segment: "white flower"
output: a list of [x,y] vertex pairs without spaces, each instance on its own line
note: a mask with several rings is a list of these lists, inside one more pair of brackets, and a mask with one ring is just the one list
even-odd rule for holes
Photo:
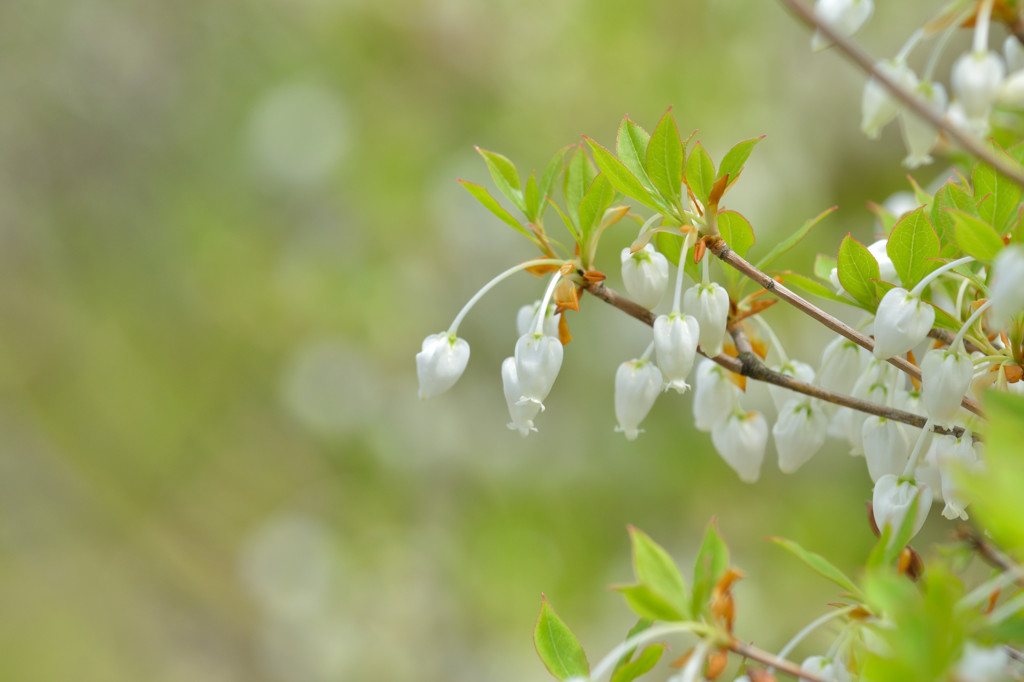
[[615,430],[623,432],[628,440],[635,440],[640,432],[639,425],[649,412],[662,388],[662,373],[650,360],[633,360],[621,363],[615,376],[615,411],[618,424]]
[[[1004,106],[1019,109],[1024,108],[1024,71],[1017,71],[1006,78],[997,95],[997,103]],[[1017,40],[1011,36],[1015,41]]]
[[[816,0],[813,10],[816,18],[827,25],[838,34],[844,37],[852,36],[870,17],[873,11],[873,0]],[[812,37],[812,50],[817,51],[830,47],[831,41],[817,30]]]
[[1024,69],[1024,46],[1022,46],[1020,40],[1014,35],[1008,35],[1005,40],[1003,53],[1009,73],[1013,73]]
[[791,398],[781,409],[777,420],[772,429],[772,433],[778,455],[779,469],[784,473],[793,473],[817,453],[825,442],[828,428],[828,419],[820,405],[808,398]]
[[716,283],[711,282],[707,284],[697,284],[686,291],[684,295],[684,308],[688,314],[696,318],[699,326],[699,341],[701,349],[708,357],[718,356],[722,351],[729,309],[729,297],[725,289]]
[[1011,660],[1004,647],[999,645],[983,647],[969,641],[965,643],[962,655],[955,668],[955,679],[959,682],[1000,682],[1008,678],[1008,667]]
[[878,479],[874,487],[872,505],[875,522],[880,531],[887,525],[891,527],[893,536],[899,531],[915,498],[919,498],[911,538],[918,533],[926,520],[932,501],[932,493],[929,489],[906,479],[900,480],[896,475],[888,474]]
[[1024,310],[1024,245],[1014,244],[1001,249],[993,262],[990,289],[991,307],[989,311],[991,325],[998,329],[1006,329],[1011,318]]
[[945,349],[934,349],[927,352],[921,362],[922,383],[921,398],[927,415],[939,423],[948,424],[959,412],[961,402],[970,385],[973,375],[974,367],[970,358],[966,353]]
[[[517,332],[519,336],[525,335],[533,332],[537,314],[541,301],[537,300],[531,304],[527,304],[520,307],[518,311],[516,320]],[[545,314],[542,331],[546,335],[555,337],[559,337],[558,327],[559,319],[554,313],[557,307],[553,304],[550,304]]]
[[973,440],[968,433],[958,439],[948,434],[936,437],[935,458],[941,479],[941,490],[945,505],[942,514],[945,518],[966,520],[968,516],[964,509],[968,503],[955,479],[965,471],[975,471],[979,465],[978,457]]
[[544,400],[550,391],[560,369],[563,357],[563,346],[557,338],[540,334],[524,334],[518,340],[515,347],[514,356],[518,381],[522,393],[518,401],[536,403],[542,410]]
[[727,371],[711,360],[704,358],[698,364],[695,374],[695,386],[693,398],[693,408],[695,427],[702,431],[711,431],[714,424],[726,418],[734,408],[739,395],[739,389],[728,377]]
[[885,475],[899,474],[906,465],[909,456],[908,441],[898,422],[876,416],[870,416],[864,422],[862,428],[862,447],[872,481],[878,481]]
[[514,357],[508,357],[503,361],[502,370],[503,389],[512,422],[507,425],[509,429],[518,430],[521,435],[525,437],[532,431],[536,431],[533,420],[540,411],[541,405],[531,401],[521,402],[522,392],[519,382],[516,364]]
[[886,292],[879,304],[875,315],[874,330],[875,337],[874,352],[875,357],[882,360],[905,353],[924,340],[931,329],[935,318],[935,310],[927,303],[899,286]]
[[682,394],[691,387],[685,382],[694,364],[700,328],[698,322],[693,316],[674,313],[670,315],[661,315],[656,318],[653,329],[653,335],[657,360],[666,383],[665,390],[673,389]]
[[[900,116],[901,130],[908,153],[902,162],[907,168],[914,168],[933,162],[930,152],[939,137],[939,132],[933,125],[922,118],[915,112],[904,110]],[[948,103],[948,97],[942,84],[928,81],[923,81],[916,87],[916,94],[920,95],[924,105],[940,115],[943,113]]]
[[1004,79],[1006,71],[1002,60],[995,52],[971,51],[960,56],[953,65],[950,79],[953,91],[969,121],[974,122],[987,121],[992,105]]
[[[866,83],[862,98],[862,130],[869,139],[877,139],[885,125],[896,118],[902,107],[898,100],[894,99],[886,87],[872,77]],[[886,60],[876,63],[876,69],[909,93],[916,88],[919,79],[904,61]]]
[[835,392],[846,394],[850,394],[856,381],[863,373],[867,356],[857,344],[843,337],[837,337],[825,347],[822,358],[821,366],[816,375],[816,383],[822,387]]
[[421,351],[416,354],[416,361],[419,384],[419,398],[426,399],[444,392],[456,383],[466,368],[470,354],[469,344],[463,339],[444,331],[427,337],[422,341]]
[[801,669],[814,673],[823,679],[830,680],[833,682],[849,682],[851,678],[849,673],[845,666],[838,661],[831,661],[823,656],[818,655],[809,657],[801,663]]
[[622,277],[626,289],[629,295],[635,302],[648,309],[654,308],[660,301],[666,289],[669,278],[668,262],[664,255],[656,252],[650,243],[643,248],[632,254],[629,248],[624,248],[621,253]]
[[724,420],[719,420],[712,428],[712,442],[716,450],[729,466],[734,469],[742,481],[752,484],[758,480],[766,449],[768,436],[767,422],[760,412],[743,413],[735,410]]
[[[797,360],[791,360],[780,366],[774,369],[781,374],[807,384],[813,382],[815,375],[814,368],[808,364]],[[769,391],[777,410],[794,396],[794,392],[789,389],[771,384],[768,385]]]

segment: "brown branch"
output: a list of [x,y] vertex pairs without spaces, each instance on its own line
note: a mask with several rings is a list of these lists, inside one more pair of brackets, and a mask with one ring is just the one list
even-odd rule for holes
[[861,48],[847,37],[837,34],[827,23],[821,22],[801,0],[779,0],[785,5],[802,21],[809,26],[818,30],[833,43],[853,62],[862,70],[888,90],[893,96],[966,150],[1020,186],[1024,188],[1024,174],[986,148],[980,139],[959,129],[938,112],[914,95],[901,87],[892,79],[877,68],[875,60]]
[[795,677],[807,680],[811,682],[828,682],[825,678],[803,669],[798,665],[788,660],[780,658],[768,652],[735,639],[726,647],[732,651],[745,657],[759,662]]
[[[956,335],[951,331],[947,329],[937,328],[933,328],[928,332],[928,336],[943,343],[948,346],[952,343]],[[965,337],[963,340],[965,350],[969,353],[981,352],[981,349]]]
[[[713,253],[721,260],[755,282],[767,291],[793,306],[830,329],[872,352],[874,345],[873,339],[849,326],[837,318],[825,312],[758,269],[729,248],[725,241],[720,237],[706,238],[707,249]],[[894,356],[887,361],[917,380],[921,379],[920,369],[901,356]],[[965,408],[979,416],[984,417],[984,413],[975,401],[965,396],[961,403]]]
[[968,544],[973,550],[977,552],[980,558],[993,567],[1019,576],[1016,581],[1019,587],[1024,588],[1024,578],[1020,578],[1021,570],[1010,558],[989,542],[979,532],[963,523],[956,529],[955,538]]
[[[738,341],[734,335],[739,355],[735,357],[723,354],[709,358],[719,365],[736,374],[781,387],[831,403],[919,428],[923,428],[927,420],[922,416],[859,399],[802,382],[768,368],[751,349],[744,335]],[[649,310],[606,286],[601,282],[585,282],[584,287],[589,293],[652,327],[657,316]],[[962,437],[965,429],[959,427],[950,429],[932,425],[932,430],[938,434]],[[709,357],[699,349],[701,356]]]

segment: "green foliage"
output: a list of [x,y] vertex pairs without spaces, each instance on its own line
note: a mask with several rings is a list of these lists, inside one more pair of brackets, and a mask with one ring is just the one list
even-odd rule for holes
[[632,547],[632,555],[636,584],[620,589],[633,607],[635,601],[642,604],[649,610],[645,613],[637,612],[641,617],[662,620],[680,620],[688,616],[691,610],[685,581],[676,564],[664,549],[643,532],[631,526],[629,530]]
[[880,277],[878,263],[868,249],[848,234],[841,243],[837,259],[838,275],[841,285],[854,299],[873,310],[877,305],[879,298],[875,283]]
[[940,256],[941,246],[939,238],[925,212],[925,207],[923,206],[906,214],[897,222],[889,236],[887,243],[887,252],[904,287],[910,290],[926,275],[940,264],[935,260]]
[[700,202],[706,206],[716,177],[714,163],[698,141],[687,159],[685,175],[686,184]]
[[804,562],[820,575],[838,585],[851,594],[858,594],[859,591],[854,582],[824,557],[816,553],[808,551],[795,542],[784,538],[775,537],[770,540],[789,551]]
[[730,149],[723,158],[720,165],[716,179],[729,175],[729,185],[731,185],[738,179],[741,172],[755,145],[765,138],[763,136],[739,142]]
[[976,215],[976,209],[971,194],[956,183],[949,181],[942,186],[936,194],[930,209],[930,218],[942,243],[941,254],[943,258],[955,258],[963,253],[956,243],[954,235],[954,218],[947,209],[954,209],[967,212],[972,215]]
[[[1016,211],[1021,199],[1021,187],[1005,176],[996,172],[989,164],[979,163],[974,166],[972,181],[974,192],[974,200],[977,207],[979,217],[991,225],[997,233],[1003,234],[1010,218]],[[1020,164],[996,147],[996,153],[1013,166],[1020,168]]]
[[964,211],[952,209],[947,209],[948,214],[952,217],[954,224],[954,238],[957,244],[964,253],[986,263],[991,262],[1003,245],[1002,239],[989,222]]
[[495,184],[502,193],[507,198],[518,208],[526,214],[527,208],[522,189],[518,172],[514,164],[505,156],[476,147],[476,151],[482,156],[486,163]]
[[645,155],[646,169],[652,183],[660,193],[666,204],[672,207],[681,208],[680,200],[685,156],[683,147],[674,118],[670,109],[664,115],[652,134]]
[[707,614],[709,606],[708,602],[714,586],[723,575],[729,566],[729,551],[717,528],[716,524],[712,522],[708,526],[696,559],[694,567],[692,607],[695,615]]
[[[763,270],[773,263],[776,259],[784,254],[801,242],[816,225],[829,214],[837,209],[833,206],[817,215],[817,216],[808,220],[792,234],[777,244],[763,257],[756,263],[756,267]],[[827,271],[824,277],[828,277]],[[835,267],[834,262],[831,267]]]
[[534,643],[541,660],[554,677],[563,680],[573,677],[588,677],[590,670],[583,648],[575,636],[550,605],[546,598],[542,598],[542,606],[534,630]]

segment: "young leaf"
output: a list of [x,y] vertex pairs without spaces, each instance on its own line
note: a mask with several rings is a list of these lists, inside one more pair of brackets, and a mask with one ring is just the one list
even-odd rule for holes
[[904,288],[911,289],[926,275],[939,265],[936,261],[940,254],[941,246],[939,238],[925,214],[925,207],[921,207],[903,215],[894,227],[888,239],[886,248]]
[[725,572],[729,564],[729,551],[714,522],[712,522],[707,529],[695,563],[692,607],[695,615],[699,616],[705,607],[715,584]]
[[647,534],[630,526],[634,570],[638,583],[647,587],[661,598],[683,616],[689,613],[688,596],[684,579],[675,563],[665,550],[651,539]]
[[579,224],[579,207],[582,200],[597,174],[580,143],[577,147],[565,173],[563,189],[566,202],[566,209],[570,218]]
[[966,212],[953,209],[947,209],[947,213],[951,216],[954,222],[954,239],[964,253],[986,263],[990,262],[1003,247],[1002,239],[989,223]]
[[[979,216],[994,227],[997,232],[1002,233],[1008,220],[1019,203],[1021,196],[1021,187],[1005,176],[996,172],[991,166],[979,162],[975,166],[972,176],[972,182],[974,189],[974,199],[977,205]],[[1015,166],[1012,159],[1006,157],[997,146],[996,151]]]
[[948,258],[954,258],[962,252],[956,244],[954,237],[954,221],[951,215],[944,209],[951,208],[962,210],[977,216],[976,208],[971,195],[958,184],[950,181],[942,186],[936,194],[931,208],[930,217],[942,244],[941,255]]
[[755,145],[765,138],[763,136],[739,142],[728,151],[722,160],[716,177],[720,178],[728,174],[730,185],[737,180],[741,172]]
[[543,198],[550,197],[552,193],[554,185],[558,175],[562,169],[565,154],[575,146],[570,145],[561,149],[556,153],[549,162],[538,186],[539,195]]
[[728,210],[718,214],[717,218],[719,230],[722,237],[732,250],[743,258],[754,242],[754,234],[751,226],[744,216],[734,211]]
[[[674,234],[667,232],[658,232],[654,238],[657,250],[661,253],[672,263],[678,265],[681,254],[684,239],[682,235]],[[687,265],[683,264],[684,268]]]
[[647,148],[645,158],[647,170],[650,180],[669,206],[678,205],[681,192],[684,158],[683,148],[671,109],[664,114],[652,135]]
[[641,182],[623,163],[602,146],[591,139],[584,137],[592,152],[597,166],[613,187],[624,195],[635,199],[646,206],[660,212],[664,211],[662,205],[654,199]]
[[802,290],[806,293],[835,302],[853,306],[863,309],[869,312],[874,312],[874,308],[858,301],[843,296],[834,292],[831,288],[801,274],[790,271],[780,273],[785,284]]
[[837,260],[829,256],[822,254],[818,254],[815,259],[813,270],[815,276],[831,285],[831,271],[837,268]]
[[787,252],[799,243],[810,231],[814,227],[825,217],[838,208],[834,206],[820,213],[819,215],[806,221],[801,227],[788,237],[771,249],[756,265],[757,268],[763,270],[780,256]]
[[518,172],[514,164],[506,157],[500,154],[475,147],[476,151],[482,156],[498,189],[518,208],[525,213],[527,212]]
[[548,670],[559,680],[565,680],[572,677],[589,677],[590,669],[584,651],[578,640],[550,605],[546,599],[542,597],[542,607],[534,631],[534,641],[537,652]]
[[480,185],[459,179],[458,182],[464,187],[486,208],[499,218],[535,243],[539,244],[537,238],[531,233],[515,218],[496,201],[485,188]]
[[858,594],[859,590],[853,581],[821,555],[808,551],[793,541],[779,537],[773,537],[768,539],[786,549],[799,558],[819,574],[836,584],[852,594]]
[[648,620],[672,622],[683,620],[687,614],[680,611],[660,595],[644,584],[632,584],[630,585],[613,585],[612,589],[622,594],[630,608],[640,617]]
[[848,234],[843,240],[838,253],[837,264],[839,280],[844,289],[856,300],[874,309],[878,301],[878,296],[875,286],[875,281],[879,279],[880,275],[878,263],[868,249]]
[[594,179],[580,203],[579,210],[579,222],[581,235],[584,242],[589,241],[588,237],[602,217],[614,199],[616,192],[604,174],[599,174]]
[[715,179],[715,169],[714,164],[710,157],[698,141],[686,162],[685,183],[701,203],[706,205]]
[[619,127],[616,143],[616,152],[620,161],[641,183],[649,192],[654,192],[654,187],[649,178],[646,169],[646,156],[651,136],[641,127],[632,121],[626,116]]
[[525,214],[530,222],[537,222],[541,216],[546,205],[539,192],[535,172],[531,172],[524,189]]
[[635,659],[624,663],[615,669],[611,678],[611,682],[631,682],[650,671],[657,664],[665,650],[665,645],[657,644],[645,648],[641,654]]

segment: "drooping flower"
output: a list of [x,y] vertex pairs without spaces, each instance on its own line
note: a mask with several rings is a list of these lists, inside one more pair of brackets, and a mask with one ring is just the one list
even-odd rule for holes
[[683,307],[686,312],[696,318],[699,326],[699,341],[701,349],[707,356],[714,357],[722,353],[729,309],[729,296],[725,289],[716,283],[710,282],[706,284],[699,283],[687,290],[684,295]]
[[531,402],[543,409],[543,402],[550,391],[560,369],[563,357],[563,348],[561,342],[556,338],[542,334],[531,333],[520,336],[515,347],[514,356],[518,381],[521,392],[518,402]]
[[875,316],[874,331],[875,335],[874,354],[876,358],[883,360],[905,353],[924,340],[931,329],[935,318],[935,310],[930,305],[901,287],[896,287],[886,292],[879,304]]
[[700,331],[698,322],[693,316],[674,313],[670,315],[661,315],[656,318],[653,329],[653,333],[657,362],[666,383],[665,390],[673,389],[682,394],[691,387],[685,380],[693,367]]
[[[518,309],[516,320],[517,332],[519,336],[532,332],[536,321],[536,317],[541,301],[537,300],[530,304],[523,305]],[[544,334],[549,336],[558,337],[559,335],[558,329],[559,319],[554,313],[556,306],[551,304],[545,314],[542,330]]]
[[766,449],[768,436],[767,422],[759,411],[744,413],[737,410],[732,412],[727,419],[719,420],[712,428],[711,435],[714,448],[726,462],[739,476],[742,481],[752,484],[758,480]]
[[851,677],[847,668],[838,661],[833,661],[823,656],[817,655],[806,658],[801,664],[801,669],[817,674],[820,678],[834,682],[849,682]]
[[817,453],[825,442],[828,428],[828,418],[818,403],[810,398],[792,398],[781,407],[777,421],[772,428],[772,433],[778,455],[779,469],[784,473],[793,473]]
[[864,422],[862,428],[862,445],[871,481],[879,481],[883,476],[899,474],[906,465],[909,455],[909,446],[904,432],[898,422],[876,416],[870,416]]
[[693,398],[693,408],[695,427],[702,431],[711,431],[715,423],[728,417],[736,404],[739,394],[739,389],[728,377],[727,371],[708,358],[703,358],[698,363],[695,374],[695,386]]
[[953,65],[950,79],[953,91],[972,127],[976,129],[986,130],[992,106],[1005,77],[1006,69],[1002,59],[992,51],[971,51],[961,55]]
[[1005,329],[1012,317],[1024,311],[1024,245],[1013,244],[1000,250],[993,262],[990,287],[989,291],[991,303],[989,314],[992,326],[998,329]]
[[[933,125],[922,118],[915,112],[904,110],[900,115],[901,131],[908,153],[902,162],[905,166],[912,169],[932,162],[931,151],[939,137],[939,132]],[[916,94],[923,100],[924,104],[938,114],[942,115],[948,103],[948,97],[942,84],[929,81],[922,81],[915,89]]]
[[966,520],[968,516],[964,509],[968,503],[957,481],[957,476],[977,469],[979,465],[978,456],[972,436],[965,434],[959,439],[951,435],[944,435],[936,437],[935,458],[941,479],[941,490],[945,505],[942,514],[945,518]]
[[615,376],[615,411],[618,424],[615,430],[623,432],[628,440],[635,440],[641,431],[639,425],[649,412],[662,388],[662,372],[650,360],[635,359],[620,364]]
[[452,387],[462,375],[467,365],[470,354],[469,344],[463,339],[447,332],[442,332],[425,337],[420,350],[416,355],[417,374],[419,381],[419,398],[426,399],[442,393]]
[[[881,83],[871,77],[866,83],[862,98],[862,130],[869,139],[876,139],[880,136],[881,130],[899,114],[902,106]],[[876,64],[876,69],[909,93],[916,88],[918,81],[912,69],[902,60],[883,60]]]
[[850,394],[856,381],[862,374],[868,357],[857,344],[844,337],[837,337],[825,347],[822,358],[821,366],[816,375],[816,383],[822,387],[838,393]]
[[1012,660],[1004,647],[999,645],[982,646],[968,640],[964,646],[963,652],[955,667],[955,679],[961,682],[1000,682],[1008,678],[1008,668]]
[[[847,38],[857,32],[870,17],[873,11],[873,0],[816,0],[813,10],[816,18],[827,25],[838,34]],[[831,46],[831,41],[823,35],[820,31],[816,31],[812,37],[812,49],[817,52]]]
[[907,479],[900,479],[897,475],[887,474],[877,480],[873,489],[872,510],[877,527],[881,530],[887,525],[891,527],[894,535],[899,531],[915,498],[919,499],[914,519],[912,537],[918,533],[926,520],[932,501],[932,492],[927,488]]
[[654,308],[660,301],[667,287],[669,279],[668,262],[664,255],[657,252],[650,243],[643,248],[631,254],[629,248],[624,248],[621,253],[622,279],[627,292],[634,301],[648,309]]
[[[783,375],[808,384],[813,382],[815,375],[814,368],[808,364],[798,360],[788,360],[778,367],[773,368],[778,372]],[[789,389],[770,384],[768,389],[777,410],[794,396],[794,392]]]
[[934,349],[927,352],[921,362],[922,383],[921,400],[928,416],[937,422],[946,424],[956,416],[960,409],[960,404],[970,385],[973,376],[974,366],[969,356],[963,352],[958,352],[951,349]]
[[1004,41],[1004,48],[1003,53],[1009,73],[1013,73],[1024,69],[1024,47],[1015,35],[1008,35]]
[[503,361],[502,370],[503,389],[511,419],[511,422],[507,425],[509,429],[518,431],[524,437],[528,436],[531,431],[536,431],[533,420],[540,411],[541,404],[530,401],[521,401],[523,393],[519,381],[515,358],[510,356]]

